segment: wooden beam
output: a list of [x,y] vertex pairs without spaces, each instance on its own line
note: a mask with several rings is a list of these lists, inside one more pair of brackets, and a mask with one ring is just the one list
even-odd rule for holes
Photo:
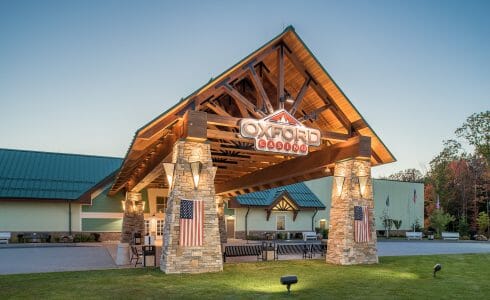
[[169,134],[165,139],[164,145],[163,145],[159,154],[155,156],[152,160],[148,161],[147,166],[142,171],[138,172],[133,172],[132,180],[128,180],[127,186],[128,190],[132,191],[136,189],[140,189],[138,191],[142,189],[149,184],[160,175],[158,167],[162,162],[171,157],[173,150],[173,144],[177,141],[178,137],[173,134]]
[[227,131],[208,129],[207,132],[207,138],[212,139],[220,139],[232,141],[237,141],[245,143],[249,143],[251,144],[255,142],[251,139],[241,137],[238,133]]
[[197,111],[189,110],[184,114],[183,121],[183,137],[189,140],[194,141],[201,142],[206,140],[207,136],[207,113],[202,111]]
[[284,93],[285,80],[284,79],[285,75],[284,64],[284,47],[281,43],[281,45],[278,50],[278,76],[277,93],[278,97],[279,109],[283,109],[284,107],[285,96]]
[[220,89],[223,80],[227,80],[228,82],[232,82],[246,75],[248,71],[248,64],[256,64],[261,62],[269,55],[276,50],[278,46],[277,44],[273,44],[261,52],[257,54],[252,58],[248,59],[244,64],[244,67],[232,71],[219,82],[215,83],[215,84],[208,87],[203,88],[204,92],[197,95],[196,99],[196,103],[199,104],[201,103],[210,97],[216,94],[220,93]]
[[286,51],[285,54],[289,60],[302,75],[305,79],[310,78],[312,79],[312,83],[309,84],[315,91],[322,100],[328,105],[332,105],[332,110],[337,118],[350,133],[351,127],[350,123],[351,123],[345,115],[333,100],[313,76],[309,73],[304,65],[300,61],[292,51]]
[[256,106],[253,104],[238,91],[227,82],[223,82],[222,85],[226,92],[236,101],[237,105],[240,110],[240,105],[242,105],[247,109],[249,110],[251,114],[258,118],[262,118],[266,116],[265,115],[262,111],[258,110]]
[[347,141],[350,137],[350,135],[346,134],[328,131],[320,131],[321,135],[321,139],[324,140],[344,141]]
[[241,118],[237,118],[230,116],[224,116],[212,114],[208,114],[207,117],[207,123],[210,125],[215,125],[227,127],[234,127],[238,128]]
[[160,176],[165,173],[164,172],[163,163],[168,161],[170,157],[171,160],[172,153],[170,153],[158,163],[153,170],[152,170],[132,188],[131,192],[139,192],[150,184]]
[[[258,94],[260,101],[264,104],[267,111],[270,115],[274,111],[271,103],[262,83],[253,66],[249,66],[249,68],[251,75],[252,82],[257,90],[259,95]],[[262,109],[262,105],[258,105],[259,109]]]
[[138,132],[137,138],[141,138],[148,139],[157,134],[163,130],[168,128],[172,125],[179,120],[180,117],[176,115],[169,115],[159,121],[155,124],[150,126],[150,127],[145,128],[142,132]]
[[306,78],[295,100],[294,104],[290,110],[290,114],[294,116],[294,115],[296,111],[299,107],[305,95],[309,85],[311,81],[311,77],[307,77],[309,78]]
[[222,184],[216,186],[216,194],[226,193],[245,188],[258,186],[266,184],[273,184],[278,181],[285,180],[293,177],[302,176],[323,170],[328,166],[333,164],[337,161],[350,158],[362,158],[369,159],[371,155],[371,138],[363,136],[356,136],[347,141],[335,144],[318,151],[313,152],[305,156],[298,157],[263,169],[238,178],[232,179]]
[[330,108],[330,105],[325,105],[323,106],[318,108],[306,114],[303,117],[296,119],[301,122],[306,121],[311,119],[316,120],[317,116],[324,111]]
[[218,115],[224,116],[227,117],[232,117],[230,114],[221,107],[217,105],[215,105],[209,102],[207,102],[203,105],[206,107],[210,109],[215,113]]

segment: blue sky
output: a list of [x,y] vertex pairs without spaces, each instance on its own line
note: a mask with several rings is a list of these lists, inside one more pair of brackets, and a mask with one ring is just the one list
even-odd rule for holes
[[452,138],[454,130],[472,113],[490,109],[490,1],[227,1],[0,1],[0,147],[117,156],[124,156],[135,131],[151,119],[226,69],[292,24],[298,33],[399,161],[373,170],[374,175],[388,175],[398,170],[413,167],[424,170],[428,163],[442,148],[442,140]]

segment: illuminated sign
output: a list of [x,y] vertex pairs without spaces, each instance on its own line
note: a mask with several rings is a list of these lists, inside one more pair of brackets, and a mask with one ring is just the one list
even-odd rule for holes
[[255,148],[261,151],[265,151],[296,155],[304,155],[308,154],[309,146],[319,146],[321,142],[321,135],[319,130],[306,127],[285,110],[281,109],[262,119],[258,120],[245,118],[240,121],[240,133],[243,137],[255,139]]

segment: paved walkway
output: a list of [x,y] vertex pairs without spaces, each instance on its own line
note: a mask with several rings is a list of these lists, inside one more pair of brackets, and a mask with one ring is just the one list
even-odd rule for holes
[[106,248],[102,246],[91,246],[45,247],[36,246],[38,247],[14,248],[10,247],[0,248],[0,274],[32,273],[45,272],[73,271],[78,270],[88,270],[118,268]]
[[[116,244],[103,244],[75,245],[68,246],[63,244],[29,245],[12,245],[0,247],[0,274],[6,274],[29,273],[86,270],[107,269],[118,268],[114,261],[116,249]],[[490,242],[473,242],[461,241],[455,242],[433,241],[380,241],[378,244],[378,256],[385,256],[421,255],[444,254],[477,253],[490,253]],[[257,261],[255,257],[242,257],[238,258],[228,258],[227,262]],[[292,256],[289,255],[280,257],[281,260],[286,259],[302,259],[302,255]],[[320,255],[316,255],[315,259],[324,259]],[[159,261],[160,250],[157,256],[157,265]]]

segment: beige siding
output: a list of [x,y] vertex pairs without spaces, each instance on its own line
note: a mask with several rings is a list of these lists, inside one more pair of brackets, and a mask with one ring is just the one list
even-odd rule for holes
[[[402,182],[395,181],[374,179],[373,181],[375,205],[375,210],[376,230],[384,230],[381,218],[386,207],[386,197],[390,196],[389,216],[393,219],[402,220],[402,224],[400,230],[409,230],[416,218],[423,227],[424,199],[424,185],[420,183]],[[332,177],[327,177],[304,182],[327,208],[324,210],[319,210],[315,218],[315,227],[319,227],[320,220],[325,218],[327,229],[331,203]],[[273,213],[268,221],[266,221],[266,214],[264,209],[251,209],[248,218],[248,231],[275,231],[276,221],[275,214],[281,213]],[[311,230],[311,218],[314,212],[304,211],[299,213],[295,222],[292,221],[292,213],[286,213],[286,231],[294,231]],[[245,220],[246,208],[235,209],[236,226],[235,231],[245,231]],[[414,189],[416,190],[417,198],[414,204],[413,199]]]
[[[0,202],[0,231],[35,231],[39,232],[48,231],[69,231],[68,220],[68,202],[18,202]],[[80,231],[80,204],[72,203],[71,209],[72,213],[72,231]]]

